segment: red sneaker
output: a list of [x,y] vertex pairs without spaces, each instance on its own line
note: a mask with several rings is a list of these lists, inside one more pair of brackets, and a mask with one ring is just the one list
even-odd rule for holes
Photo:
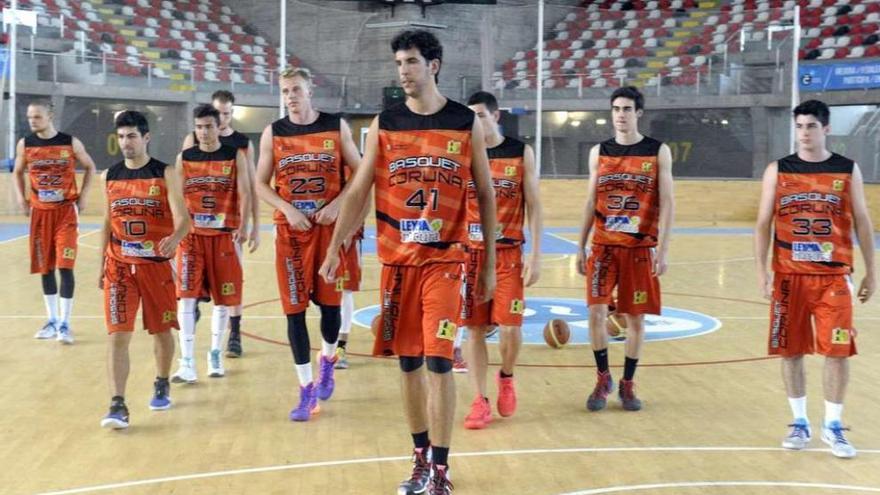
[[467,363],[463,357],[463,354],[461,348],[454,348],[453,368],[453,372],[458,373],[465,373],[468,371],[468,367]]
[[496,377],[498,388],[498,397],[496,405],[499,414],[503,417],[508,417],[514,415],[517,404],[514,377],[503,378],[499,372]]
[[472,403],[470,412],[466,417],[464,423],[465,428],[470,429],[484,429],[492,421],[491,410],[488,399],[477,395]]

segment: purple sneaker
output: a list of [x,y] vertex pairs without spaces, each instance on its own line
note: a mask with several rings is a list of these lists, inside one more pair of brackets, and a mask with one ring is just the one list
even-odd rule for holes
[[337,359],[335,356],[333,358],[329,359],[322,355],[320,358],[320,367],[317,391],[317,395],[320,400],[328,400],[332,396],[335,387],[334,370]]
[[289,417],[290,421],[308,421],[312,415],[316,415],[320,412],[320,408],[317,403],[314,381],[305,387],[300,387],[300,401],[297,407],[290,412]]

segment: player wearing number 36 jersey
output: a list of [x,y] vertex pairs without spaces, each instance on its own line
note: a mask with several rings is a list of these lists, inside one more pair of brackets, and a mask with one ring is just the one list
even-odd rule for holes
[[[876,289],[872,224],[867,211],[861,172],[852,160],[827,150],[826,137],[829,132],[830,109],[822,102],[810,99],[793,110],[798,151],[769,165],[764,173],[762,194],[755,237],[755,248],[760,288],[770,301],[769,354],[782,356],[783,377],[794,420],[789,434],[783,441],[783,447],[796,450],[806,447],[812,435],[806,413],[806,395],[803,356],[817,352],[825,357],[825,418],[821,437],[838,457],[854,457],[857,451],[845,438],[841,420],[844,396],[848,378],[848,358],[856,354],[850,275],[853,271],[852,229],[857,233],[866,271],[857,295],[864,304]],[[767,251],[772,241],[772,280],[767,273]]]

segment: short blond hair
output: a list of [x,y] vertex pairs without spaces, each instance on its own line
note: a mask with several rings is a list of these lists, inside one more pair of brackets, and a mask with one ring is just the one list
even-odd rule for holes
[[281,79],[287,79],[295,77],[299,77],[306,81],[311,88],[313,84],[312,79],[312,74],[310,70],[304,67],[300,67],[286,66],[279,74],[279,83]]

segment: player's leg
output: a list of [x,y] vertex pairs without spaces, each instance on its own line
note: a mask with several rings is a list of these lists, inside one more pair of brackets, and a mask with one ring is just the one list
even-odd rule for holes
[[[328,284],[318,273],[320,267],[324,260],[327,248],[332,236],[332,226],[319,225],[313,228],[318,230],[309,258],[311,262],[311,271],[305,275],[311,276],[314,295],[314,301],[318,304],[321,314],[320,326],[322,339],[319,362],[319,375],[317,387],[317,395],[320,400],[327,400],[331,398],[335,388],[334,370],[337,361],[336,352],[341,323],[341,310],[342,294],[344,287],[344,280],[345,264],[340,266],[336,274],[336,281]],[[345,253],[339,253],[343,258]]]
[[589,329],[591,346],[597,368],[596,383],[586,402],[587,409],[591,411],[598,411],[604,409],[607,403],[607,396],[612,392],[614,385],[610,372],[608,361],[608,340],[605,328],[605,322],[614,289],[617,284],[618,272],[618,261],[615,255],[615,250],[611,247],[594,245],[586,262],[586,271],[587,303],[589,307]]
[[205,253],[207,283],[214,303],[211,322],[211,346],[207,357],[208,363],[208,376],[216,378],[225,376],[225,371],[222,360],[222,346],[224,339],[224,334],[229,324],[231,308],[240,305],[243,277],[242,267],[236,245],[230,234],[210,237],[205,239],[206,248]]
[[71,330],[70,319],[72,312],[75,283],[73,272],[77,253],[78,231],[78,217],[74,204],[57,211],[59,217],[54,236],[55,257],[60,277],[59,319],[57,340],[65,344],[71,344],[75,341]]
[[47,321],[33,336],[37,339],[56,339],[59,316],[59,300],[57,284],[54,269],[54,264],[51,259],[54,255],[51,232],[52,222],[51,212],[34,208],[31,212],[29,247],[31,262],[31,273],[40,275],[44,302],[47,314]]
[[341,308],[341,322],[336,354],[337,360],[335,366],[336,369],[347,369],[349,365],[347,358],[347,345],[352,325],[354,306],[354,293],[350,290],[344,290],[342,295]]
[[136,282],[132,278],[130,265],[118,262],[108,257],[105,262],[103,284],[105,323],[108,333],[107,369],[111,400],[109,411],[100,423],[103,428],[123,429],[129,427],[129,413],[125,401],[126,386],[130,368],[129,346],[134,327],[138,307],[140,303],[140,296]]
[[171,328],[180,328],[176,316],[176,294],[171,261],[141,266],[136,276],[143,295],[143,316],[144,326],[153,337],[156,378],[154,382],[154,392],[149,404],[150,410],[165,410],[171,408],[169,377],[175,350],[174,336],[171,332]]
[[178,305],[177,316],[180,326],[179,338],[180,348],[180,356],[178,370],[171,376],[171,381],[175,383],[186,383],[191,384],[197,382],[197,376],[194,352],[195,348],[196,306],[199,298],[203,291],[205,263],[204,254],[200,240],[200,236],[189,234],[183,239],[178,248],[176,259],[177,287]]
[[[232,358],[240,358],[243,354],[243,348],[241,342],[241,337],[240,332],[243,307],[240,301],[239,304],[230,307],[229,312],[229,327],[230,331],[227,345],[226,356]],[[242,259],[243,256],[241,244],[236,243],[234,246],[239,266],[241,266],[243,271]],[[242,279],[242,292],[241,296],[243,299],[243,276]]]
[[496,377],[498,389],[497,410],[502,417],[509,417],[515,413],[517,403],[515,385],[514,370],[522,343],[522,322],[525,309],[522,253],[521,249],[509,249],[498,250],[497,284],[492,307],[492,320],[499,326],[499,349],[501,357],[501,367]]
[[486,334],[492,327],[488,325],[470,324],[468,328],[470,336],[467,345],[467,358],[469,363],[468,376],[475,393],[470,409],[464,420],[464,426],[468,429],[482,429],[488,426],[492,419],[491,407],[488,396],[487,387],[488,359],[488,351],[486,343]]

